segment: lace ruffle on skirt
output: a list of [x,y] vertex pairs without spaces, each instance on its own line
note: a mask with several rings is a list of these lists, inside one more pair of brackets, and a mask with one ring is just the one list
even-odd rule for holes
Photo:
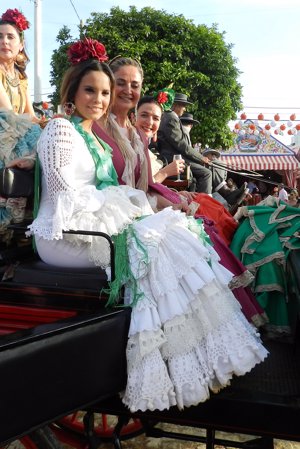
[[0,109],[0,139],[1,143],[0,148],[0,168],[6,165],[8,162],[18,158],[22,158],[35,155],[37,141],[41,133],[41,129],[37,124],[33,124],[29,117],[25,115],[18,115],[9,110]]
[[129,242],[130,263],[138,281],[138,286],[145,296],[133,308],[127,349],[128,383],[122,400],[131,410],[164,409],[176,404],[180,408],[208,400],[210,390],[215,392],[227,385],[234,374],[242,376],[265,358],[267,353],[253,327],[249,324],[240,310],[240,306],[227,286],[233,275],[217,262],[215,254],[191,232],[186,229],[186,216],[167,208],[160,213],[136,222],[133,226],[138,239],[148,250],[148,263],[144,263],[142,256],[134,241]]

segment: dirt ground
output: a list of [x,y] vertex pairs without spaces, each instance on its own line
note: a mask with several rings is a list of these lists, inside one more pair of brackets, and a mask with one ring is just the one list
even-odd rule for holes
[[[149,438],[144,435],[141,435],[128,440],[122,441],[122,449],[205,449],[205,444],[200,442],[180,441],[172,439],[162,438]],[[160,427],[164,430],[176,432],[192,433],[201,437],[205,437],[205,431],[199,429],[195,429],[167,424],[161,424]],[[224,440],[229,439],[240,442],[244,442],[255,437],[236,434],[231,434],[217,431],[216,438]],[[274,449],[300,449],[300,442],[295,442],[279,440],[274,440]],[[16,441],[5,447],[5,449],[24,449],[24,446],[18,441]],[[99,445],[99,449],[113,449],[113,445],[110,441],[109,443],[103,443]],[[230,449],[230,446],[216,445],[214,449]],[[74,446],[65,445],[61,446],[65,449],[73,449]]]

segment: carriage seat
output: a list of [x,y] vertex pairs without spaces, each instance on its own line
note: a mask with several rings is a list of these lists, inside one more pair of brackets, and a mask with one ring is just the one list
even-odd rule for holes
[[26,170],[15,168],[9,168],[5,167],[0,170],[0,195],[5,198],[12,198],[25,197],[27,198],[32,196],[34,191],[34,170]]
[[[73,268],[54,266],[45,263],[38,259],[36,255],[32,256],[33,252],[30,245],[25,246],[25,255],[28,260],[21,264],[15,267],[13,280],[17,283],[27,285],[70,288],[99,291],[104,287],[107,287],[107,276],[105,271],[98,267],[84,268]],[[26,197],[32,197],[34,189],[34,172],[13,168],[4,168],[0,170],[0,195],[7,198]],[[24,251],[22,247],[7,248],[0,256],[5,262],[16,260],[20,260],[24,261],[22,254]],[[24,233],[26,232],[28,223],[22,223],[12,224],[8,226],[14,233],[24,239]]]
[[80,289],[98,291],[108,286],[108,280],[105,271],[98,267],[82,268],[52,266],[40,260],[33,260],[35,261],[28,262],[18,265],[15,269],[13,279],[15,283],[28,285],[54,287],[76,289]]

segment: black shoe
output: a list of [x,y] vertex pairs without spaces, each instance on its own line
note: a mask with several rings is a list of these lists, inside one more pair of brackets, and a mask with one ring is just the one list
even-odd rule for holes
[[228,196],[234,192],[226,186],[228,185],[225,185],[221,187],[217,192],[218,193],[224,198],[227,199]]
[[244,199],[249,191],[249,189],[247,189],[247,183],[245,182],[240,188],[233,191],[231,195],[230,196],[226,198],[227,202],[231,205],[240,204]]
[[247,187],[247,182],[244,182],[242,186],[239,188],[235,190],[231,191],[230,189],[223,187],[219,190],[219,192],[226,200],[229,205],[231,205],[240,204],[245,197],[248,192]]

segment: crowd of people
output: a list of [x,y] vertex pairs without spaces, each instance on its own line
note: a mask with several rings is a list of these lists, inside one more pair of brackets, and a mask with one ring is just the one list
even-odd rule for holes
[[[207,149],[201,154],[192,146],[190,132],[197,121],[185,109],[190,103],[186,95],[165,88],[141,97],[144,74],[140,62],[131,58],[119,56],[110,60],[102,43],[86,37],[67,48],[70,67],[64,75],[61,87],[61,101],[65,114],[51,119],[42,131],[30,105],[25,68],[28,58],[24,49],[24,32],[29,25],[25,17],[16,9],[3,14],[0,20],[0,105],[1,122],[8,136],[1,148],[1,165],[31,169],[35,162],[41,169],[41,193],[37,215],[29,227],[28,235],[34,235],[39,256],[46,264],[73,267],[102,267],[110,278],[110,256],[107,242],[91,235],[65,235],[63,230],[80,229],[105,232],[112,237],[116,250],[116,279],[110,282],[109,304],[114,306],[123,288],[125,302],[132,310],[127,349],[128,380],[122,401],[132,410],[165,409],[176,404],[181,409],[207,400],[210,394],[228,385],[233,375],[243,375],[265,359],[267,352],[260,339],[258,329],[269,321],[263,302],[259,303],[250,288],[256,265],[242,257],[240,243],[249,229],[244,230],[238,222],[212,194],[218,192],[230,205],[239,204],[247,193],[247,183],[236,189],[227,184],[226,166],[211,164],[221,156],[217,150]],[[161,183],[168,177],[182,174],[186,164],[190,165],[195,184],[195,191],[173,191]],[[7,200],[1,199],[1,224],[3,231],[14,217]],[[168,161],[164,166],[150,149],[152,140],[156,141],[159,154]],[[245,218],[248,214],[243,210],[238,213]],[[12,139],[15,130],[21,131]],[[136,109],[134,118],[129,116]]]

